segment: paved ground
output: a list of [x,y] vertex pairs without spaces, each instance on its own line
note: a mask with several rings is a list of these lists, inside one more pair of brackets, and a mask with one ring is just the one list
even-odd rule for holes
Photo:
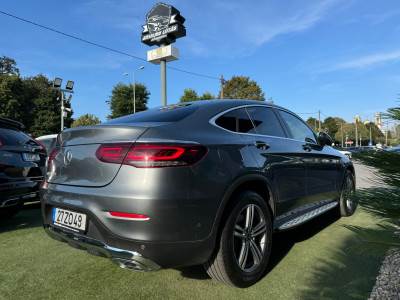
[[372,167],[367,166],[356,161],[353,161],[355,168],[356,172],[357,188],[360,189],[378,187],[386,187],[386,185],[379,176],[379,171]]
[[[237,289],[225,286],[210,280],[201,267],[197,267],[163,270],[151,273],[137,273],[120,269],[108,260],[90,255],[48,238],[42,230],[39,207],[30,206],[10,221],[0,220],[0,299],[136,299],[148,298],[155,299],[333,299],[367,299],[374,285],[381,263],[383,255],[377,257],[360,255],[356,247],[360,244],[354,233],[343,226],[352,225],[371,228],[376,227],[377,219],[360,208],[353,217],[338,219],[333,211],[318,218],[296,229],[274,235],[272,257],[267,274],[260,282],[247,289]],[[359,186],[366,187],[375,172],[357,164]]]

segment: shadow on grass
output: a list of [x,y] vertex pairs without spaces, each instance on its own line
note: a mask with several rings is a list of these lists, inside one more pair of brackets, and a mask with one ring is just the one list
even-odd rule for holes
[[333,257],[323,258],[317,263],[322,266],[316,268],[313,272],[312,276],[313,280],[307,287],[303,289],[301,298],[308,299],[367,299],[372,290],[381,264],[388,250],[393,247],[400,247],[400,241],[397,232],[400,213],[400,189],[396,188],[372,188],[358,191],[356,196],[362,209],[378,218],[378,225],[371,228],[351,225],[344,225],[344,227],[355,233],[343,243],[338,248]]
[[[330,211],[325,214],[291,230],[273,233],[273,245],[270,259],[265,276],[277,266],[280,262],[289,252],[296,243],[304,241],[312,237],[339,219],[335,211]],[[200,280],[205,280],[210,279],[206,272],[202,266],[192,266],[190,267],[178,268],[178,269],[183,277]]]
[[22,229],[37,227],[42,226],[42,221],[40,207],[40,203],[31,203],[25,205],[21,211],[16,215],[12,217],[5,219],[0,219],[0,233]]

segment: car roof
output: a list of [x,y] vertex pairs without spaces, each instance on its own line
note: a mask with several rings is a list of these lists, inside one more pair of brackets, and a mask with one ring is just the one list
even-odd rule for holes
[[58,134],[49,134],[51,135],[47,135],[41,136],[37,138],[36,139],[36,140],[40,140],[49,139],[56,138]]
[[22,130],[26,127],[21,123],[7,118],[1,117],[0,118],[0,127],[2,127],[14,129]]

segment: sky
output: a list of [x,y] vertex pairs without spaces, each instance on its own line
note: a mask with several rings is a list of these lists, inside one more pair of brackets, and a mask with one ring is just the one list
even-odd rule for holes
[[[167,71],[168,103],[177,103],[185,88],[193,88],[200,94],[207,91],[217,95],[220,87],[218,79],[222,74],[226,80],[235,75],[248,76],[260,85],[268,98],[272,98],[275,103],[298,113],[305,119],[311,116],[316,117],[319,109],[322,113],[321,117],[338,116],[350,121],[358,114],[363,119],[371,119],[375,113],[397,105],[400,89],[400,2],[396,0],[375,1],[369,0],[270,0],[256,1],[216,0],[189,1],[177,0],[166,2],[175,6],[186,19],[187,36],[178,40],[174,46],[180,50],[180,59],[167,65],[190,71],[201,73],[215,78],[200,77],[172,70]],[[0,55],[6,55],[16,60],[22,76],[31,76],[41,73],[51,78],[58,77],[75,81],[73,101],[74,118],[86,113],[94,114],[104,121],[110,112],[106,102],[110,97],[113,86],[120,82],[127,83],[132,80],[132,72],[144,64],[144,69],[135,72],[137,81],[145,84],[151,93],[148,107],[160,106],[160,71],[159,66],[101,49],[33,26],[0,14]],[[141,43],[140,37],[146,14],[156,2],[131,0],[106,0],[36,1],[1,1],[0,10],[56,29],[145,59],[147,51],[151,48]]]

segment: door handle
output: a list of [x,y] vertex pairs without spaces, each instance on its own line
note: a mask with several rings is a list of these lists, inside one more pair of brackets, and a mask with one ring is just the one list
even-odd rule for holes
[[305,144],[302,146],[303,150],[304,150],[308,152],[312,151],[312,147],[308,144]]
[[270,146],[266,143],[262,141],[256,141],[255,144],[256,148],[260,149],[261,150],[267,150]]

